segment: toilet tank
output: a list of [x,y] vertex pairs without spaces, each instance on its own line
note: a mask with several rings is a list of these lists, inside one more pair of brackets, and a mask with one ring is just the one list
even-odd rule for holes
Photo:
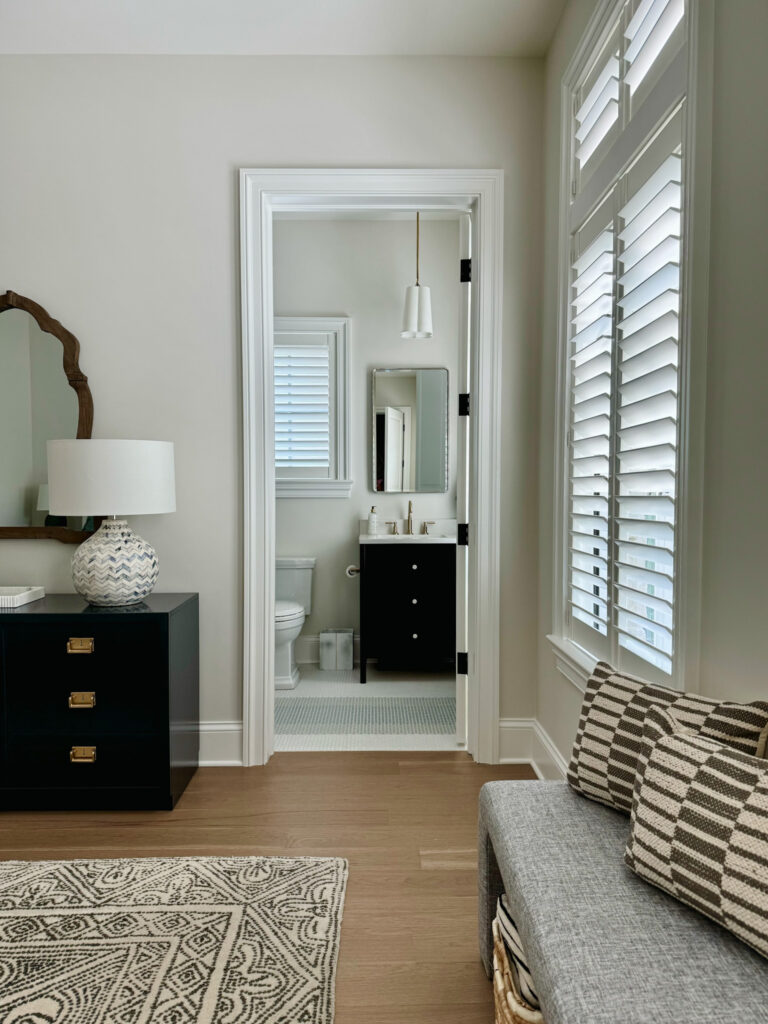
[[307,615],[311,612],[312,576],[316,561],[315,557],[277,557],[276,562],[276,600],[292,600],[302,604]]

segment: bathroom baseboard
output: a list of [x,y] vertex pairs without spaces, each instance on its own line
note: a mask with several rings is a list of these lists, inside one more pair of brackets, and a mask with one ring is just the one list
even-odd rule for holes
[[[320,640],[319,635],[309,636],[300,635],[296,640],[294,646],[294,653],[297,664],[319,664],[319,654]],[[359,652],[360,638],[358,634],[354,635],[354,664],[356,667],[359,663]]]

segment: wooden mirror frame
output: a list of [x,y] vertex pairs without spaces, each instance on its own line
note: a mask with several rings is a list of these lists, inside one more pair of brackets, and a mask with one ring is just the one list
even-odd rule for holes
[[[63,349],[63,367],[68,383],[76,391],[79,407],[76,439],[90,439],[93,425],[93,401],[87,378],[79,368],[80,345],[78,339],[58,321],[52,318],[44,308],[32,300],[8,290],[0,296],[0,314],[11,309],[23,310],[32,316],[42,331],[50,334],[61,342]],[[65,543],[80,543],[92,535],[92,531],[80,531],[61,526],[4,527],[0,524],[0,539],[55,539]]]

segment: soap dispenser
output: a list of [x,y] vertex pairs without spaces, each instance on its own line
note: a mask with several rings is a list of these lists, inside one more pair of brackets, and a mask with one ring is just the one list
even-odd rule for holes
[[378,531],[378,521],[376,507],[372,505],[368,518],[368,535],[377,535]]

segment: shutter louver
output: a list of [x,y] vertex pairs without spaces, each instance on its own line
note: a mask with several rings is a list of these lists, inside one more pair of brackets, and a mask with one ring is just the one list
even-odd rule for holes
[[328,347],[316,345],[276,345],[274,357],[275,391],[275,464],[277,469],[312,469],[321,470],[330,468],[330,355]]
[[[673,612],[675,561],[675,512],[678,447],[678,361],[680,297],[681,159],[679,151],[666,159],[620,210],[619,252],[618,347],[617,497],[615,599],[619,645],[668,674],[672,671],[674,617]],[[665,4],[649,4],[646,17]]]
[[576,111],[575,155],[579,165],[582,169],[619,118],[619,76],[620,64],[617,54],[612,54],[605,63],[592,86]]
[[684,14],[684,0],[642,0],[625,31],[627,45],[624,55],[627,65],[624,78],[630,89],[630,94],[634,94],[658,58]]
[[612,357],[613,335],[614,243],[612,230],[606,229],[574,260],[572,268],[570,361],[571,378],[569,535],[570,553],[569,588],[571,612],[574,618],[606,637],[609,623],[609,505]]

